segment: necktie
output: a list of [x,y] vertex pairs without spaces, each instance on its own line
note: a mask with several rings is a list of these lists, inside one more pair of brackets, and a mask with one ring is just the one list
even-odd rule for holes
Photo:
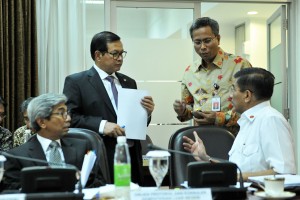
[[114,77],[112,76],[107,76],[106,79],[107,80],[110,82],[112,91],[116,105],[117,108],[118,106],[118,92],[116,86],[114,82]]
[[63,164],[59,150],[58,151],[59,146],[58,142],[54,141],[52,141],[49,146],[50,150],[50,155],[49,160],[50,164],[48,165],[53,166],[59,166],[63,165]]

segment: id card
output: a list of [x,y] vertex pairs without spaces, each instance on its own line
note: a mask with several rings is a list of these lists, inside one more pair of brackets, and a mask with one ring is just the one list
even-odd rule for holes
[[219,96],[216,95],[212,97],[212,111],[220,111],[221,109],[221,101]]

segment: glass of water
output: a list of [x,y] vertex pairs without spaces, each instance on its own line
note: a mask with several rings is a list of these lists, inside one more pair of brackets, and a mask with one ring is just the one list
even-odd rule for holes
[[2,155],[0,155],[0,183],[3,177],[4,171],[4,163],[6,160],[6,158]]
[[149,158],[149,170],[151,174],[155,181],[157,188],[159,189],[164,178],[167,173],[168,169],[169,163],[168,159],[170,155],[169,152],[165,151],[160,151],[156,150],[158,151],[152,151],[148,152],[146,156]]

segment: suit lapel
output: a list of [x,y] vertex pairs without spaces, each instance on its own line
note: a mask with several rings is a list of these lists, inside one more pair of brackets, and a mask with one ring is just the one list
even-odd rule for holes
[[110,111],[116,116],[116,113],[114,109],[110,99],[105,88],[103,83],[99,75],[96,70],[93,67],[89,70],[88,77],[89,75],[88,79],[90,83],[95,89],[96,91],[104,101]]
[[[33,158],[42,160],[47,161],[43,149],[36,136],[34,136],[29,142],[28,140],[29,149],[28,154],[30,158]],[[34,165],[39,166],[44,165],[42,166],[46,166],[49,164],[43,163],[34,162],[33,161]]]
[[65,163],[74,164],[76,163],[76,152],[75,154],[76,150],[75,147],[73,147],[72,143],[69,141],[63,138],[61,140],[62,150],[64,155],[65,161]]

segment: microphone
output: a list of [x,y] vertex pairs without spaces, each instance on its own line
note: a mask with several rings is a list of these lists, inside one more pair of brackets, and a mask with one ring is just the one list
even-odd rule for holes
[[186,152],[180,151],[169,149],[165,149],[158,146],[152,144],[148,144],[148,150],[160,150],[167,151],[171,153],[182,154],[182,155],[193,156],[193,157],[198,155]]
[[81,194],[82,192],[82,187],[80,171],[76,166],[71,164],[65,163],[49,162],[45,160],[38,159],[32,158],[21,156],[14,155],[3,151],[0,151],[0,155],[2,155],[6,157],[18,159],[23,160],[36,162],[46,164],[50,164],[58,166],[67,167],[69,167],[75,169],[78,174],[79,174],[78,179],[78,193]]
[[[198,156],[198,155],[182,151],[175,150],[171,149],[168,149],[162,148],[153,144],[148,144],[148,150],[160,150],[167,151],[171,153],[180,154],[188,156]],[[239,180],[238,180],[240,184],[240,188],[244,188],[244,182],[241,169],[236,165],[239,172],[240,173]],[[231,163],[230,161],[222,159],[214,158],[213,159],[218,161],[220,162]]]

